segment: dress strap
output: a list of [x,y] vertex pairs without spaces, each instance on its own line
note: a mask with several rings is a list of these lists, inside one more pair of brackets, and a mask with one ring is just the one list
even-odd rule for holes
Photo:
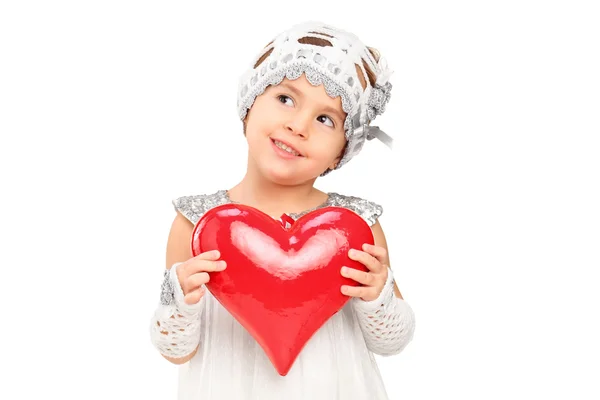
[[191,222],[195,225],[202,216],[205,213],[212,208],[229,202],[227,195],[225,190],[220,190],[211,194],[205,194],[185,196],[179,197],[172,200],[173,207],[187,218]]
[[333,192],[329,194],[328,206],[335,206],[349,209],[355,212],[359,215],[371,226],[375,224],[383,212],[383,207],[376,203],[360,197],[354,196],[344,195]]

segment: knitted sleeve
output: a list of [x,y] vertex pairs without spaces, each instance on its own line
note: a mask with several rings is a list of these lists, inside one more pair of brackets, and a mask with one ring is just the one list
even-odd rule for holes
[[176,268],[180,263],[175,263],[173,267],[165,271],[161,291],[161,300],[155,311],[150,323],[150,333],[152,344],[162,355],[174,358],[182,358],[192,353],[198,345],[200,340],[200,334],[201,316],[204,305],[204,296],[195,305],[189,305],[184,302],[184,295],[176,274]]
[[353,298],[354,309],[368,349],[373,353],[384,356],[399,354],[407,345],[412,340],[415,328],[415,318],[413,310],[406,301],[395,296],[394,291],[392,270],[388,268],[388,278],[383,290],[378,298],[372,301],[365,301],[359,298]]

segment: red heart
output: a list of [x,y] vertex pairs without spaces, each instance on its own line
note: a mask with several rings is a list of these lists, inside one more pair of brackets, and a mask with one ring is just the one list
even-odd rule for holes
[[215,207],[206,212],[196,224],[192,236],[192,256],[216,249],[220,251],[222,259],[228,263],[224,271],[212,272],[207,287],[214,296],[241,324],[259,343],[280,375],[285,376],[300,352],[312,335],[333,315],[343,307],[350,298],[339,291],[342,285],[359,286],[358,282],[341,276],[340,269],[345,266],[367,271],[364,265],[347,257],[349,248],[361,249],[364,243],[374,244],[374,239],[370,227],[359,215],[348,209],[339,207],[324,207],[306,214],[295,221],[284,214],[281,222],[252,207],[231,203]]

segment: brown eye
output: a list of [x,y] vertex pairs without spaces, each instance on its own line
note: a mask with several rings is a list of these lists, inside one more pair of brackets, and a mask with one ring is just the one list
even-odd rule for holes
[[335,124],[334,124],[332,119],[325,115],[322,115],[317,118],[320,122],[326,123],[324,122],[323,122],[322,118],[329,121],[331,125],[329,125],[327,126],[335,127]]
[[290,100],[292,103],[293,106],[293,101],[289,96],[283,95],[278,95],[278,100],[284,104],[286,104],[286,100]]

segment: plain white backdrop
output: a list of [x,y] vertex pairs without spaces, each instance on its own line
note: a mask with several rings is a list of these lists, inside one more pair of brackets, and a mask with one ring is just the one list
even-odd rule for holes
[[416,313],[416,337],[398,357],[377,358],[391,399],[565,399],[598,399],[600,368],[598,271],[600,267],[600,73],[599,12],[593,1],[448,1],[390,2],[323,1],[172,2],[124,1],[5,1],[0,4],[0,170],[2,189],[0,213],[1,251],[0,329],[1,399],[175,399],[178,368],[160,357],[151,344],[147,327],[159,297],[168,231],[175,214],[170,201],[175,197],[230,188],[243,177],[247,149],[235,111],[237,79],[258,52],[276,33],[295,23],[313,18],[354,32],[368,45],[378,48],[394,70],[392,98],[386,112],[375,122],[395,139],[393,151],[374,140],[345,167],[316,182],[320,189],[365,197],[384,205],[383,223],[399,288]]

